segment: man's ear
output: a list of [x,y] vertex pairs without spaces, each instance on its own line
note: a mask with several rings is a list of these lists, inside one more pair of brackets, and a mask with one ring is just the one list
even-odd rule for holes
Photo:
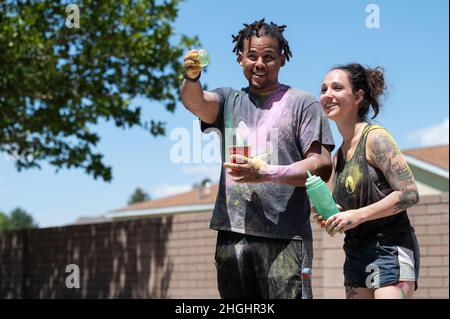
[[242,52],[239,52],[238,54],[237,61],[241,67],[242,65],[243,67],[243,61],[242,63],[243,56]]
[[285,65],[286,61],[285,54],[281,54],[280,60],[281,62],[281,67],[283,67]]

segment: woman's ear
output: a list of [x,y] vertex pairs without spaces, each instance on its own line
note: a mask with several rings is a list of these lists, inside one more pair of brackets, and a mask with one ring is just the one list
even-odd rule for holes
[[360,89],[356,92],[355,101],[356,105],[360,106],[357,108],[361,107],[361,104],[364,98],[364,96],[365,92],[361,89]]
[[243,67],[243,61],[242,63],[243,56],[242,52],[239,52],[238,54],[237,61],[241,67],[242,65]]

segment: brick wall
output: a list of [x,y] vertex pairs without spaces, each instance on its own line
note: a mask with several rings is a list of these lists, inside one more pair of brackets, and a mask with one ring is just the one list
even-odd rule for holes
[[[213,258],[217,232],[207,229],[210,213],[192,213],[178,215],[116,222],[0,233],[0,298],[218,298],[215,267]],[[416,298],[449,298],[448,235],[448,219],[449,213],[448,194],[422,197],[421,203],[409,210],[409,215],[416,230],[421,250],[420,288],[416,293]],[[315,298],[344,298],[342,267],[344,260],[342,248],[343,234],[331,238],[313,223],[314,249],[313,274],[313,290]],[[66,288],[66,278],[71,274],[65,272],[68,264],[77,264],[80,270],[80,288]]]
[[422,197],[420,204],[414,207],[409,210],[409,215],[416,231],[420,247],[421,257],[421,265],[419,283],[419,288],[416,294],[417,298],[449,298],[449,262],[448,258],[449,254],[449,211],[448,192],[444,195],[434,195]]

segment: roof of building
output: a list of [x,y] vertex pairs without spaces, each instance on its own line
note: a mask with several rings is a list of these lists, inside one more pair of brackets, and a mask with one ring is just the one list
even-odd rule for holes
[[448,171],[449,169],[449,145],[448,144],[444,145],[419,148],[415,149],[403,150],[402,153],[438,167],[444,169]]
[[73,223],[78,225],[83,224],[90,224],[97,223],[110,222],[111,220],[111,219],[104,216],[81,216]]

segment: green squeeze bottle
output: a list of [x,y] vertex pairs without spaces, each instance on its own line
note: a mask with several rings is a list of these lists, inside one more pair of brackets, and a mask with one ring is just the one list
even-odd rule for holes
[[331,216],[339,212],[335,202],[326,184],[320,177],[313,175],[307,170],[308,177],[305,184],[308,197],[312,203],[318,214],[325,220]]

